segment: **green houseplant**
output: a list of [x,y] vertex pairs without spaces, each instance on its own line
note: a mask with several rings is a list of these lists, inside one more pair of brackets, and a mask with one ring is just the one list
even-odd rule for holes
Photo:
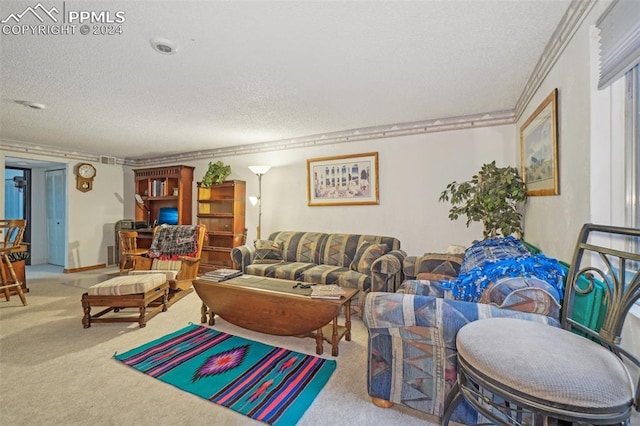
[[441,194],[439,201],[446,202],[450,201],[452,206],[449,212],[449,219],[456,220],[462,215],[467,217],[467,228],[471,222],[482,222],[484,226],[484,238],[494,237],[500,234],[507,236],[513,234],[520,238],[523,236],[521,214],[518,210],[520,203],[526,202],[526,187],[515,167],[497,167],[494,161],[490,163],[482,165],[480,171],[469,181],[461,183],[451,182]]
[[231,174],[231,167],[227,165],[220,161],[216,161],[215,163],[209,162],[208,169],[202,179],[201,184],[202,187],[209,187],[213,185],[220,184]]

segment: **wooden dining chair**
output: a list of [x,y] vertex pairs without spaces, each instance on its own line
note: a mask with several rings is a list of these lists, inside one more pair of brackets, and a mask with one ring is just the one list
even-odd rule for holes
[[2,241],[0,244],[0,259],[2,263],[0,267],[0,277],[1,281],[0,286],[4,293],[6,300],[10,301],[10,289],[15,288],[24,306],[28,305],[22,288],[22,284],[18,279],[9,258],[9,254],[23,250],[22,241],[26,225],[26,220],[20,219],[2,219],[0,222],[0,230],[2,233]]
[[128,271],[127,266],[132,264],[132,260],[134,256],[139,256],[147,253],[148,249],[144,248],[138,248],[137,243],[138,231],[119,231],[120,251],[121,257],[119,266],[120,268],[120,273]]

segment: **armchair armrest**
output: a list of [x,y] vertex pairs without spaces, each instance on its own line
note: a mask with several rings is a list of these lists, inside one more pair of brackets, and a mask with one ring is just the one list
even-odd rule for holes
[[179,259],[181,262],[181,268],[177,275],[176,280],[192,280],[197,277],[200,260],[200,257],[196,257],[180,256]]
[[455,299],[451,290],[443,287],[436,281],[412,280],[405,280],[397,291],[399,293],[427,296],[432,296],[451,300]]
[[374,261],[371,266],[371,291],[377,291],[394,292],[401,283],[402,281],[402,267],[403,261],[406,257],[406,253],[401,250],[392,250]]
[[421,279],[420,275],[430,275],[430,280],[451,278],[456,277],[459,273],[463,261],[464,255],[457,253],[426,253],[421,256],[410,256],[405,259],[402,266],[405,279]]
[[254,259],[256,251],[254,245],[245,245],[232,248],[231,253],[231,258],[236,268],[240,270],[244,273],[246,272],[246,267],[252,263]]
[[400,329],[400,337],[406,334],[408,339],[415,339],[418,334],[423,334],[416,332],[416,328],[426,328],[431,329],[430,333],[424,335],[426,340],[430,335],[434,341],[439,342],[444,346],[455,349],[455,338],[460,328],[473,321],[493,317],[507,317],[524,319],[559,327],[559,322],[549,316],[506,309],[480,303],[444,299],[432,296],[413,295],[398,293],[389,293],[373,292],[366,295],[363,316],[363,322],[368,329],[375,329],[375,333],[390,334],[392,329]]

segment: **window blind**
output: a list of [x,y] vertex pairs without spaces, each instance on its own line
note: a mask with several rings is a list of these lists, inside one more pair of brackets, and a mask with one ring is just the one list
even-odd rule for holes
[[615,0],[597,21],[596,25],[599,30],[600,40],[600,57],[599,89],[606,87],[640,62],[640,0]]

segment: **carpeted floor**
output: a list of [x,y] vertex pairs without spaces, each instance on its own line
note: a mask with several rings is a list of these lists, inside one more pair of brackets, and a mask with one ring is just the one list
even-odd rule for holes
[[[45,266],[29,266],[27,270],[28,306],[23,307],[16,296],[9,302],[0,299],[0,423],[15,425],[194,425],[215,424],[238,425],[264,424],[180,390],[135,371],[112,358],[114,354],[150,341],[200,320],[200,300],[194,292],[151,320],[142,330],[135,324],[95,324],[89,329],[82,329],[80,297],[87,288],[117,271],[113,269],[62,275],[61,268]],[[337,368],[312,405],[301,418],[299,425],[333,425],[340,423],[355,425],[430,425],[427,416],[413,410],[398,406],[388,409],[378,408],[371,403],[366,391],[366,370],[367,332],[360,319],[354,319],[352,342],[340,342],[340,355],[336,359],[330,355],[330,347],[326,342],[324,358],[337,360]],[[216,330],[315,356],[314,339],[264,335],[239,328],[217,319]]]

